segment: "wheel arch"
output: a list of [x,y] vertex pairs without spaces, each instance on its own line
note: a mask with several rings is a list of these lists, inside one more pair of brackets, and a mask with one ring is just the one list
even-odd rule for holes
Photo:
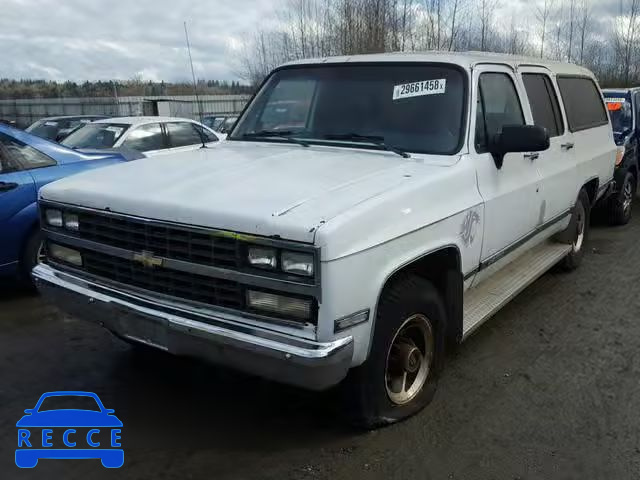
[[454,244],[448,244],[430,250],[421,255],[398,266],[388,274],[381,286],[377,295],[369,345],[370,350],[375,329],[375,324],[380,301],[386,290],[398,277],[405,275],[415,275],[430,281],[438,291],[444,301],[447,317],[447,324],[445,328],[447,343],[459,343],[462,337],[463,305],[463,299],[464,281],[462,271],[462,259],[461,252],[458,246]]
[[[599,178],[595,177],[587,181],[581,188],[585,190],[589,198],[591,206],[593,206],[597,200],[599,187]],[[579,191],[578,194],[579,196]]]

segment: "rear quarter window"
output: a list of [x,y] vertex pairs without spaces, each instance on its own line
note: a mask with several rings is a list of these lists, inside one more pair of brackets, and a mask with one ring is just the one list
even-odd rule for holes
[[565,109],[570,130],[574,132],[603,125],[608,123],[608,117],[601,97],[598,89],[595,83],[592,79],[585,77],[568,77],[558,76],[557,81]]

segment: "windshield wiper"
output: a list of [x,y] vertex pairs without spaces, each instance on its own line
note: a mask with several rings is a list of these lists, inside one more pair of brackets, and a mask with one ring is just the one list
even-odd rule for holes
[[344,140],[363,141],[377,146],[394,153],[404,158],[410,158],[410,155],[406,152],[396,147],[386,144],[383,136],[371,135],[363,135],[355,133],[349,133],[347,134],[326,134],[323,138],[330,140]]
[[259,130],[261,131],[246,133],[241,135],[241,138],[266,138],[271,137],[280,138],[289,142],[294,143],[300,145],[304,147],[309,147],[309,143],[302,140],[298,138],[292,136],[295,132],[288,130]]

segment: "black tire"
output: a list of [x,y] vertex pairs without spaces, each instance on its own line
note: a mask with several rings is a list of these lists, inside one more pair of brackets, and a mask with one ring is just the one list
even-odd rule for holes
[[39,257],[43,240],[43,237],[40,229],[36,227],[30,234],[25,244],[21,257],[19,265],[19,279],[22,284],[28,286],[33,287],[33,281],[31,276],[31,272],[38,262]]
[[[421,410],[430,403],[435,394],[439,373],[442,369],[444,354],[446,323],[446,310],[442,299],[435,287],[429,281],[413,275],[402,275],[386,287],[380,300],[369,357],[364,364],[351,371],[344,386],[350,419],[356,426],[369,429],[393,423],[408,418]],[[426,378],[419,389],[404,403],[399,404],[391,400],[390,395],[398,395],[393,391],[389,393],[389,381],[387,375],[387,366],[392,364],[397,355],[389,355],[393,342],[395,351],[402,339],[397,335],[408,327],[401,328],[413,321],[426,325],[430,324],[433,337],[431,355],[424,355],[425,358],[432,358]],[[414,383],[420,376],[421,366],[417,371]],[[407,362],[412,355],[407,355]]]
[[621,185],[619,192],[608,200],[608,208],[609,212],[608,220],[611,225],[625,225],[630,221],[632,214],[633,199],[635,198],[637,186],[636,179],[631,172],[627,172]]
[[581,263],[584,255],[585,247],[589,232],[591,205],[589,198],[585,190],[581,190],[575,205],[572,217],[565,233],[572,246],[572,250],[562,261],[560,265],[564,270],[569,271],[575,270]]

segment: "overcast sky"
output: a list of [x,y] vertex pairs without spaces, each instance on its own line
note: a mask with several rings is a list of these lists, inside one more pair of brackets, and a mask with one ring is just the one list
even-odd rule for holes
[[233,50],[247,36],[252,34],[264,18],[271,18],[273,0],[0,0],[0,77],[17,78],[41,78],[59,80],[129,79],[138,74],[145,79],[174,81],[191,78],[185,44],[183,21],[187,20],[196,70],[199,78],[237,79]]
[[[190,74],[182,21],[188,22],[196,73],[199,78],[236,80],[238,49],[245,39],[251,38],[256,29],[268,27],[275,18],[274,9],[281,4],[281,0],[0,0],[0,77],[82,81],[114,78],[124,80],[139,76],[146,80],[189,80]],[[544,0],[499,0],[495,24],[508,28],[513,18],[523,28],[532,28],[530,39],[535,43],[538,28],[533,7]],[[594,30],[601,31],[604,18],[618,10],[612,6],[614,0],[591,0]]]

